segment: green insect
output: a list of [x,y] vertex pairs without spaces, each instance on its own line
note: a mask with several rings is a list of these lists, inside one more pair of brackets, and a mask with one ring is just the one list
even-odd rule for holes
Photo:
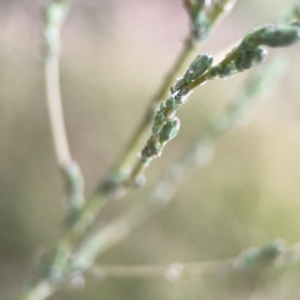
[[178,118],[174,118],[170,120],[166,122],[166,123],[163,127],[160,136],[160,142],[163,143],[167,142],[172,139],[176,136],[179,130],[180,126],[180,121]]
[[206,53],[198,56],[190,65],[185,75],[184,74],[184,79],[190,82],[194,81],[195,80],[205,73],[210,66],[211,68],[211,66],[213,62],[213,58],[211,54]]
[[270,47],[279,47],[288,46],[293,44],[299,40],[300,36],[300,31],[299,27],[295,26],[287,25],[280,25],[276,26],[269,26],[266,31],[262,34],[261,39],[263,44]]

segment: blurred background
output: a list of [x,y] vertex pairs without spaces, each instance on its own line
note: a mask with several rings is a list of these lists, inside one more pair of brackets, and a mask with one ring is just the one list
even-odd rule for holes
[[[292,244],[300,240],[300,125],[299,80],[300,72],[299,45],[290,48],[271,50],[270,61],[275,53],[283,53],[289,64],[288,71],[270,88],[267,96],[258,104],[252,105],[248,115],[250,122],[217,141],[214,161],[181,185],[173,202],[100,258],[99,262],[107,264],[168,264],[175,261],[186,262],[214,260],[235,256],[244,249],[279,237]],[[75,0],[63,30],[63,49],[61,59],[61,81],[66,124],[72,155],[81,165],[86,181],[86,194],[90,194],[116,158],[142,117],[145,107],[180,50],[188,30],[188,19],[180,0]],[[63,188],[54,153],[47,113],[43,75],[42,0],[1,0],[0,8],[0,299],[6,300],[15,295],[31,272],[31,267],[41,252],[55,242],[64,232],[62,200]],[[80,291],[68,289],[53,296],[51,300],[107,299],[111,300],[130,299],[159,300],[190,299],[300,299],[300,274],[292,270],[277,274],[263,273],[257,280],[214,278],[180,280],[173,283],[162,280],[104,280],[100,282],[88,282],[84,290]],[[180,134],[166,148],[161,158],[155,160],[147,171],[147,185],[151,186],[167,166],[198,136],[206,122],[219,113],[240,89],[247,76],[247,72],[224,80],[216,80],[196,90],[187,105],[178,113],[182,124]],[[201,51],[216,54],[242,37],[251,29],[274,20],[282,10],[289,8],[293,1],[239,0],[234,10],[213,33]],[[130,192],[125,199],[109,206],[103,216],[103,222],[131,204],[146,197],[149,192],[147,188]]]

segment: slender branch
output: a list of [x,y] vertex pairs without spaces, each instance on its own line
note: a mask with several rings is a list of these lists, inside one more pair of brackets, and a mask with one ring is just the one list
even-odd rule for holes
[[59,66],[60,46],[60,30],[68,11],[70,1],[66,0],[54,0],[46,7],[45,22],[45,30],[46,52],[47,50],[45,61],[45,81],[47,96],[48,111],[49,115],[53,140],[55,150],[58,164],[60,168],[65,181],[67,197],[66,197],[67,221],[69,224],[76,218],[83,204],[84,198],[84,184],[82,175],[78,164],[73,160],[71,156],[66,133],[60,90]]
[[85,272],[86,277],[96,280],[112,279],[116,278],[135,279],[166,279],[172,282],[182,278],[193,278],[206,275],[220,275],[223,277],[234,272],[245,273],[252,271],[257,271],[269,267],[282,267],[299,264],[300,258],[299,248],[297,244],[288,247],[284,241],[280,240],[275,240],[261,247],[255,247],[245,250],[235,257],[227,259],[223,259],[214,261],[186,263],[180,263],[176,262],[168,265],[140,265],[126,266],[104,265],[97,265],[93,266]]
[[62,109],[60,92],[59,83],[59,68],[58,59],[57,55],[47,59],[45,69],[45,73],[49,114],[53,137],[54,144],[59,165],[64,167],[70,160],[71,162],[71,157],[67,140]]
[[214,273],[218,271],[218,269],[228,268],[232,267],[234,260],[230,259],[224,260],[209,262],[181,263],[174,263],[167,265],[150,265],[116,266],[98,265],[93,267],[87,271],[87,276],[97,280],[98,279],[100,280],[114,278],[137,278],[141,279],[162,278],[174,281],[185,276],[191,276],[191,277],[202,274],[201,275],[209,273]]
[[211,161],[211,151],[213,147],[212,142],[221,136],[231,129],[238,125],[240,120],[248,107],[258,94],[267,88],[276,74],[282,74],[282,65],[274,60],[274,63],[268,65],[256,72],[246,81],[245,86],[235,99],[231,102],[220,116],[208,123],[200,134],[198,139],[192,147],[170,167],[167,170],[155,186],[149,189],[153,191],[146,201],[140,202],[104,227],[105,228],[96,228],[82,240],[80,244],[74,251],[72,255],[72,269],[86,269],[92,266],[97,256],[102,254],[132,232],[132,230],[152,216],[152,214],[164,208],[172,199],[175,193],[178,183],[187,178],[191,171],[197,168],[201,168]]

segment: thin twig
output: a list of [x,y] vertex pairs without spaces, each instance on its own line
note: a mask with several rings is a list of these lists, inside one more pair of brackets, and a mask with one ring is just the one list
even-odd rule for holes
[[114,278],[130,278],[149,279],[154,278],[158,279],[163,278],[172,281],[174,281],[180,278],[188,276],[192,277],[202,275],[204,274],[217,272],[218,269],[223,268],[228,268],[233,266],[234,259],[227,259],[229,260],[224,260],[209,262],[181,263],[174,263],[167,265],[143,265],[123,266],[119,266],[97,265],[93,267],[87,271],[87,276],[97,280],[98,279],[100,280]]
[[64,124],[64,120],[61,101],[59,82],[59,59],[57,56],[53,56],[47,59],[45,67],[45,73],[47,93],[47,102],[48,104],[50,121],[55,149],[58,162],[62,169],[71,161],[71,157]]
[[79,166],[72,158],[70,152],[65,126],[60,89],[60,72],[59,68],[60,46],[60,30],[69,8],[69,0],[54,0],[46,7],[45,24],[45,36],[46,46],[45,69],[45,81],[47,96],[47,100],[52,136],[58,164],[64,178],[66,187],[66,194],[67,194],[65,202],[67,213],[66,219],[69,224],[72,223],[75,218],[77,218],[78,212],[82,207],[84,199],[84,184],[82,175]]
[[172,282],[184,278],[193,278],[206,275],[224,276],[234,272],[245,273],[253,271],[260,271],[264,268],[269,267],[284,267],[299,264],[300,260],[300,256],[299,249],[294,245],[288,247],[284,241],[280,240],[275,240],[261,247],[254,247],[243,251],[237,256],[232,258],[210,261],[187,263],[182,263],[176,262],[166,265],[135,265],[131,266],[103,265],[96,265],[87,270],[84,274],[87,278],[91,278],[95,280],[99,280],[119,278],[130,279],[165,279]]

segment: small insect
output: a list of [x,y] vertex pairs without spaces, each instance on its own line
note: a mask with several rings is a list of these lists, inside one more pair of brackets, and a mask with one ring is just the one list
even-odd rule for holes
[[179,130],[180,126],[180,121],[179,119],[175,117],[175,118],[168,120],[166,123],[163,127],[160,135],[160,139],[161,143],[164,143],[174,138],[177,134]]
[[213,58],[211,54],[205,53],[207,54],[202,54],[198,56],[197,57],[190,65],[184,77],[187,81],[191,82],[195,80],[204,74],[211,66],[213,62]]

